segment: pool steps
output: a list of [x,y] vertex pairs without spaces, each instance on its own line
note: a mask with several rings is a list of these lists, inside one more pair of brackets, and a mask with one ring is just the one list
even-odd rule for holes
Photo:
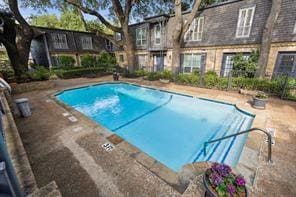
[[[214,152],[213,156],[212,157],[207,159],[207,161],[216,161],[220,163],[224,163],[225,158],[227,157],[229,152],[229,148],[231,148],[231,144],[233,144],[235,139],[237,139],[234,137],[232,138],[230,138],[230,139],[217,142],[218,143],[220,143],[220,146],[218,150]],[[240,120],[241,116],[238,121],[236,123],[234,129],[230,130],[231,131],[226,133],[228,134],[222,137],[224,137],[228,135],[230,135],[241,131],[242,125],[244,125],[245,119],[241,119]],[[226,164],[233,166],[234,166],[234,163],[230,162],[229,162]],[[231,156],[235,156],[233,155],[231,155]],[[230,159],[229,161],[231,161]]]
[[[207,140],[212,140],[218,138],[219,136],[217,138],[217,134],[222,133],[218,131],[225,130],[227,130],[225,131],[229,130],[231,123],[232,122],[228,123],[229,121],[228,122],[229,118],[228,117],[222,122],[227,122],[227,124],[223,124],[217,129],[213,132],[213,135]],[[192,157],[195,158],[191,160],[192,162],[193,163],[199,161],[203,161],[200,158],[202,155],[203,157],[204,151],[203,147],[199,147],[199,151],[197,155],[196,153],[196,156]],[[228,128],[225,128],[225,125],[230,125],[226,127]],[[233,123],[233,120],[234,119],[229,119],[231,120],[232,120]]]
[[[206,155],[208,156],[204,159],[207,161],[211,161],[215,160],[220,161],[216,158],[220,158],[219,157],[225,149],[226,145],[226,143],[229,141],[227,140],[223,141],[221,141],[214,143],[213,144],[214,148],[210,151],[208,152],[211,153]],[[237,129],[243,122],[243,120],[240,120],[240,117],[236,117],[235,121],[234,122],[230,127],[229,129],[225,131],[221,137],[220,136],[216,138],[215,139],[227,136],[228,135],[232,134],[236,131],[241,131]]]
[[[236,165],[235,161],[237,161],[233,158],[239,157],[242,147],[240,142],[241,140],[245,140],[247,139],[243,136],[236,137],[235,135],[235,137],[228,139],[230,140],[221,141],[217,142],[212,145],[208,147],[206,156],[205,154],[204,156],[204,149],[202,148],[198,153],[194,159],[193,158],[192,163],[196,162],[205,161],[210,161],[215,162],[226,163],[229,165],[234,166]],[[227,118],[228,120],[230,119],[231,121],[227,121],[215,132],[214,133],[209,140],[211,140],[219,138],[236,133],[247,128],[250,122],[250,120],[248,120],[241,115],[235,114],[235,116],[231,116],[231,118]],[[221,132],[223,130],[226,132]]]
[[[244,135],[235,136],[235,138],[232,138],[232,139],[231,143],[230,143],[226,153],[222,159],[222,163],[232,164],[230,165],[235,166],[236,166],[237,162],[238,162],[245,143],[247,139],[245,136],[248,134],[244,134]],[[244,123],[240,129],[240,131],[247,130],[252,122],[253,121],[245,117],[245,119]]]

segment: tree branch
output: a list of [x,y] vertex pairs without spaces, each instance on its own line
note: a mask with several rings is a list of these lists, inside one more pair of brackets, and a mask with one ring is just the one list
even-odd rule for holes
[[125,6],[125,15],[124,13],[125,17],[125,23],[128,23],[129,21],[129,15],[133,5],[132,6],[132,1],[134,0],[127,0]]
[[85,27],[87,31],[95,33],[96,35],[102,37],[111,41],[114,45],[118,47],[122,47],[123,46],[123,42],[122,40],[120,41],[116,41],[118,40],[114,39],[113,35],[108,34],[103,31],[99,29],[94,29],[90,28],[86,23],[86,26]]
[[185,34],[188,30],[189,29],[192,22],[196,16],[197,13],[201,3],[201,0],[195,0],[195,2],[192,9],[190,14],[189,15],[187,19],[187,21],[183,26],[181,34],[181,38],[183,38]]
[[19,23],[23,26],[30,27],[30,26],[22,16],[20,13],[18,6],[18,4],[17,0],[8,0],[9,7],[12,12],[13,12],[14,16]]
[[[125,19],[126,15],[125,15],[120,2],[119,0],[112,0],[112,4],[114,8],[115,13],[121,24],[122,25],[125,21]],[[127,2],[131,1],[129,0],[127,0],[126,4],[127,6]]]
[[81,5],[81,4],[76,3],[72,0],[63,0],[66,2],[76,7],[82,11],[83,12],[87,14],[95,16],[108,28],[115,32],[117,32],[121,33],[122,31],[123,30],[119,27],[113,25],[109,22],[98,12],[96,10],[90,9]]
[[[12,11],[15,18],[19,23],[21,27],[27,29],[25,30],[33,34],[33,36],[38,35],[40,35],[41,32],[37,29],[36,28],[32,28],[23,17],[20,12],[18,6],[18,1],[16,0],[8,0],[8,4],[11,11]],[[24,33],[26,33],[25,31]]]

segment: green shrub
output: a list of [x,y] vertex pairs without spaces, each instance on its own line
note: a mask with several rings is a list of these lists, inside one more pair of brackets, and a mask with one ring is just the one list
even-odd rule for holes
[[210,88],[215,87],[217,85],[218,79],[217,73],[214,71],[209,71],[207,72],[206,73],[204,79],[204,83],[205,87]]
[[50,71],[44,67],[42,66],[33,66],[35,67],[34,70],[30,71],[27,72],[27,75],[31,81],[39,81],[48,80],[50,76]]
[[116,60],[115,56],[105,51],[102,51],[99,56],[97,60],[97,62],[96,66],[99,67],[103,67],[107,69],[108,70],[113,70],[115,68],[116,64]]
[[0,72],[3,76],[4,79],[8,82],[14,82],[16,80],[15,77],[15,73],[13,69],[10,65],[9,61],[1,61],[0,66]]
[[243,54],[239,54],[234,56],[233,59],[233,68],[232,72],[234,77],[242,77],[253,78],[255,74],[258,61],[259,57],[259,52],[257,51],[252,51],[249,57],[250,58],[245,58]]
[[267,99],[268,97],[268,96],[265,92],[261,91],[258,91],[255,96],[256,98],[263,99]]
[[96,67],[94,68],[83,68],[68,70],[56,70],[55,73],[58,77],[65,79],[74,78],[82,77],[90,75],[100,75],[105,73],[106,71],[106,69],[104,68]]
[[59,56],[59,67],[67,67],[69,68],[74,67],[75,61],[75,59],[73,57],[69,56]]
[[160,73],[160,77],[161,79],[172,80],[173,78],[172,72],[167,70],[165,70]]
[[[241,88],[250,90],[254,90],[263,91],[267,93],[272,95],[276,95],[280,96],[282,92],[283,85],[285,80],[282,76],[272,80],[266,79],[250,78],[241,76],[239,77],[233,77],[231,82],[231,86],[232,90],[238,90]],[[222,78],[218,77],[214,71],[208,71],[204,76],[203,85],[208,88],[214,88],[224,90],[226,90],[228,86],[228,78]],[[180,84],[195,86],[200,86],[200,74],[184,74],[182,73],[177,76],[176,82]],[[288,82],[287,89],[295,89],[296,85],[296,79],[291,78]],[[289,91],[285,94],[289,94],[292,91]]]
[[159,79],[161,78],[161,73],[159,72],[150,72],[146,75],[146,79],[150,81],[160,80]]
[[178,83],[186,85],[198,86],[200,82],[200,79],[199,74],[186,74],[182,73],[178,75],[177,78],[177,83]]
[[217,83],[215,86],[216,88],[222,90],[226,90],[228,86],[228,78],[218,78]]
[[81,66],[84,67],[95,67],[97,65],[97,61],[96,57],[95,57],[91,55],[85,55],[81,57]]
[[141,76],[145,76],[149,73],[148,72],[142,69],[138,70],[135,71],[136,76],[141,77]]

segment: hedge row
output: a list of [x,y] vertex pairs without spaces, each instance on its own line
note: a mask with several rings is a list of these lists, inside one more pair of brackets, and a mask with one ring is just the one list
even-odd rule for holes
[[[233,90],[237,90],[241,88],[243,89],[263,91],[270,94],[275,95],[281,95],[283,86],[284,84],[284,78],[279,78],[271,80],[268,79],[250,78],[241,77],[231,78],[231,89]],[[225,90],[228,88],[228,78],[222,78],[218,77],[216,73],[211,71],[210,71],[206,73],[202,79],[200,78],[201,76],[197,74],[179,74],[177,78],[176,83],[193,86],[202,86],[206,88],[214,88],[218,89]],[[289,79],[289,82],[287,88],[294,86],[296,82],[295,79]]]
[[65,79],[73,78],[86,77],[98,76],[102,75],[106,73],[106,69],[104,68],[99,67],[96,67],[92,68],[82,68],[76,69],[78,68],[73,69],[61,70],[56,70],[54,71],[58,77]]

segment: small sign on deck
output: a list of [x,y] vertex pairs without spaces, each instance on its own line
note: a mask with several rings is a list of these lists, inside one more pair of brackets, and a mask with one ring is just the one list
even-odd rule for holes
[[107,152],[111,152],[115,147],[111,144],[110,143],[106,143],[100,146],[105,149]]

